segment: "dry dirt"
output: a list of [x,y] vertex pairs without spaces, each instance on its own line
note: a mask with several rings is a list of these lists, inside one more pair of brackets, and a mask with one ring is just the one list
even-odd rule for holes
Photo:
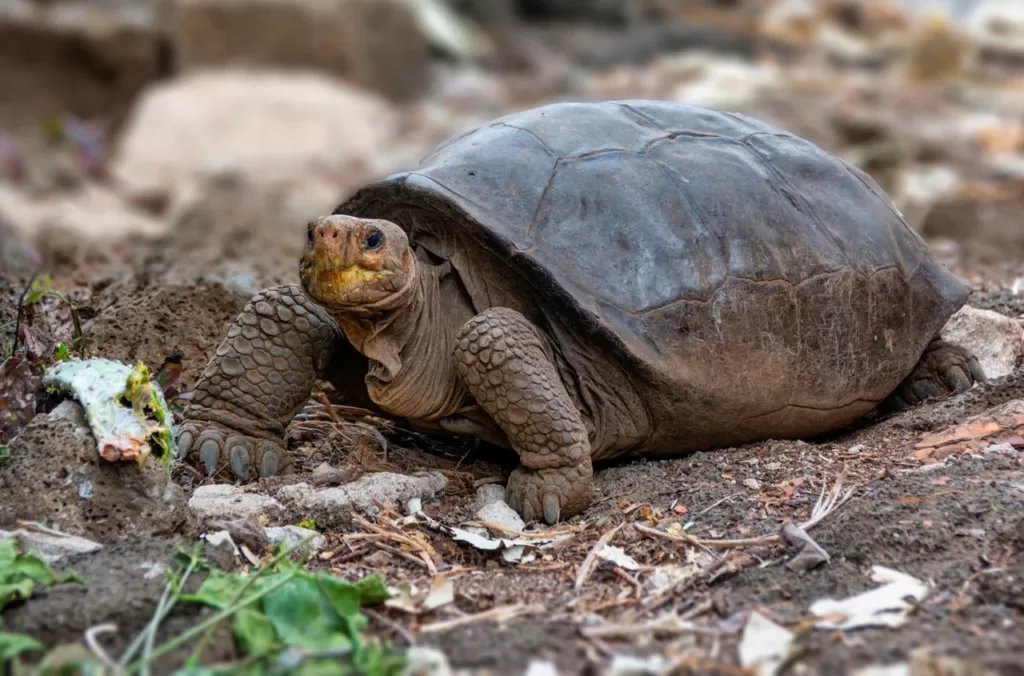
[[[377,516],[378,526],[392,533],[424,533],[421,549],[330,531],[326,551],[311,562],[353,579],[379,571],[390,584],[429,588],[435,570],[454,584],[454,603],[418,615],[380,608],[372,616],[372,628],[399,644],[437,645],[456,667],[519,675],[532,660],[552,660],[564,674],[599,672],[617,654],[666,654],[676,659],[677,673],[738,674],[736,646],[751,608],[792,629],[805,628],[809,605],[822,597],[841,598],[871,589],[870,567],[881,564],[930,583],[933,589],[903,627],[842,632],[803,631],[798,655],[782,674],[841,674],[865,665],[905,663],[922,650],[958,658],[957,673],[1024,674],[1024,419],[1002,416],[1000,432],[982,443],[919,448],[922,439],[1024,398],[1024,369],[946,401],[932,402],[891,417],[871,416],[825,438],[802,441],[771,441],[657,462],[614,463],[598,469],[594,504],[583,516],[557,528],[573,537],[517,566],[464,546],[426,527],[395,525],[402,515],[385,511]],[[182,356],[184,390],[191,386],[249,293],[262,286],[291,280],[290,261],[304,223],[241,197],[242,216],[189,220],[157,243],[126,245],[125,251],[96,262],[54,256],[54,280],[82,308],[91,354],[158,365],[169,355]],[[423,511],[451,526],[472,519],[475,485],[506,478],[514,459],[477,442],[458,440],[442,443],[375,420],[328,422],[321,418],[292,427],[289,438],[304,473],[328,461],[348,478],[374,470],[440,468],[450,479],[446,496]],[[112,620],[129,636],[147,621],[159,590],[159,579],[125,588],[126,571],[173,556],[175,541],[131,539],[67,564],[86,577],[86,588],[56,588],[4,614],[6,629],[32,632],[49,645],[78,637],[86,627]],[[997,206],[939,204],[921,230],[936,247],[943,247],[955,271],[980,283],[969,303],[1014,317],[1024,315],[1024,300],[1009,287],[1024,272],[1023,201],[1019,196]],[[832,561],[803,574],[785,567],[794,552],[779,544],[710,545],[710,555],[677,535],[714,541],[776,536],[786,520],[807,520],[822,490],[832,487],[840,476],[853,496],[810,532]],[[643,568],[632,573],[600,561],[577,592],[573,585],[598,539],[618,527],[609,543],[623,547]],[[696,562],[704,571],[677,591],[659,596],[647,586],[656,567]],[[25,280],[0,279],[0,347],[10,344],[16,299]],[[67,318],[56,311],[36,320],[38,335],[68,338]],[[644,624],[668,612],[683,616],[697,628],[653,631]],[[527,606],[521,616],[495,621],[473,615],[508,606]],[[174,476],[188,495],[202,479],[195,471],[180,467]],[[222,635],[209,659],[229,659],[234,654],[229,638]],[[169,632],[199,619],[182,610],[172,618]],[[1015,449],[986,455],[984,447],[1003,438]],[[370,426],[389,441],[384,451]],[[676,539],[650,534],[676,532]]]

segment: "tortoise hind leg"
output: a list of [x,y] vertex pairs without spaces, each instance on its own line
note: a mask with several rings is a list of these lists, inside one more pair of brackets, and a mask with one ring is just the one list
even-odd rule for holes
[[976,358],[961,347],[950,344],[937,337],[931,341],[915,368],[878,408],[887,412],[904,410],[928,399],[959,393],[968,389],[976,383],[985,381],[986,377]]

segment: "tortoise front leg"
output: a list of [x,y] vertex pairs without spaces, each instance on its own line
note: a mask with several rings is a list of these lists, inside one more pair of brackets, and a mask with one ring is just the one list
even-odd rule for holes
[[209,475],[228,467],[236,478],[244,481],[254,478],[253,467],[262,478],[290,470],[290,459],[284,449],[284,430],[308,399],[315,381],[324,373],[340,331],[332,318],[308,298],[297,284],[266,289],[254,296],[236,319],[197,383],[184,414],[186,421],[178,430],[177,453],[181,459],[195,452]]
[[507,308],[492,308],[476,316],[464,325],[458,334],[454,354],[456,369],[464,385],[477,402],[499,425],[520,457],[521,465],[511,474],[507,492],[509,504],[528,521],[541,517],[550,524],[582,512],[591,502],[593,473],[588,435],[580,412],[572,402],[554,366],[546,356],[537,330],[523,315]]

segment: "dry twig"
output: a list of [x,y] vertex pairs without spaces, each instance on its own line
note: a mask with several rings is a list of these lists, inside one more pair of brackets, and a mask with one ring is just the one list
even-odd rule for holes
[[583,585],[589,577],[597,563],[598,553],[603,547],[609,543],[612,538],[624,524],[621,523],[616,526],[604,534],[597,542],[588,554],[580,568],[574,586],[577,593],[579,592]]
[[446,632],[464,625],[487,621],[507,621],[523,615],[542,613],[547,609],[542,605],[538,604],[531,605],[519,604],[495,607],[489,610],[456,618],[451,620],[440,621],[419,627],[419,634],[436,634]]

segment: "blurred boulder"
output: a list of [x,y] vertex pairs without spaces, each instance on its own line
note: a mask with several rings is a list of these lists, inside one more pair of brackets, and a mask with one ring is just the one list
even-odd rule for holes
[[1011,57],[1015,59],[1024,59],[1024,4],[1015,1],[1001,0],[984,0],[977,2],[965,20],[966,28],[974,39],[984,51],[990,54]]
[[385,152],[398,134],[398,120],[390,105],[382,99],[322,75],[278,72],[247,72],[226,70],[195,73],[149,89],[141,98],[128,121],[112,158],[111,173],[120,191],[132,201],[158,209],[178,199],[185,192],[217,175],[234,175],[261,189],[276,190],[290,187],[304,192],[311,183],[336,186],[339,192],[385,170]]
[[314,70],[334,75],[398,101],[412,99],[423,93],[428,85],[428,44],[410,2],[401,0],[202,0],[172,0],[170,27],[176,51],[177,67],[184,71],[213,67],[232,66],[267,67],[300,70]]
[[162,75],[168,67],[168,45],[160,29],[160,0],[0,0],[0,91],[7,93],[0,98],[0,118],[9,126],[36,122],[40,116],[65,111],[82,116],[115,115],[122,111],[142,88]]

